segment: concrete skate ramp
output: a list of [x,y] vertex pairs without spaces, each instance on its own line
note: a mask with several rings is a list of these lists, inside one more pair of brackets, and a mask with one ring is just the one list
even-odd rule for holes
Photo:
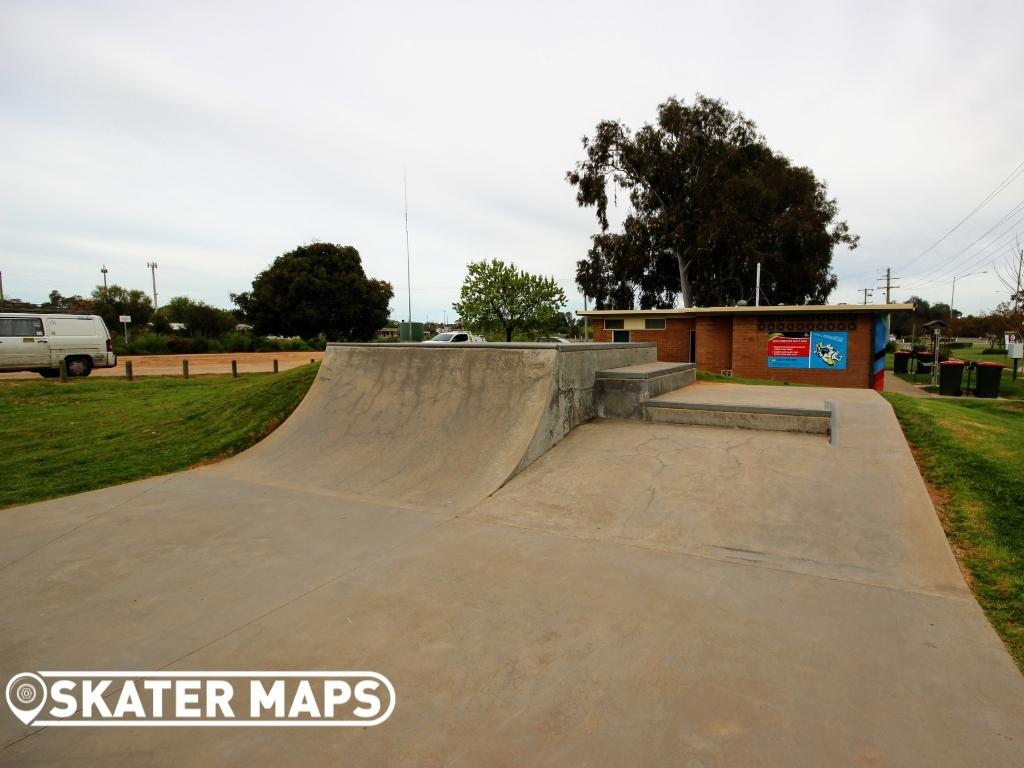
[[655,345],[444,345],[384,344],[380,345],[330,345],[314,385],[292,417],[257,447],[211,470],[225,476],[437,511],[460,510],[492,493],[576,427],[594,416],[592,391],[596,369],[656,360]]
[[[1024,681],[962,580],[893,411],[871,390],[800,388],[807,399],[837,401],[841,439],[836,447],[814,435],[601,420],[579,427],[500,489],[467,510],[445,512],[362,499],[323,488],[348,481],[330,468],[349,455],[327,435],[364,434],[365,449],[383,453],[410,436],[431,401],[425,396],[387,431],[365,427],[341,403],[361,403],[383,415],[383,403],[344,394],[373,374],[354,365],[362,354],[334,349],[306,403],[272,441],[232,462],[0,511],[0,683],[30,670],[375,670],[394,682],[398,704],[390,720],[375,728],[80,728],[25,725],[0,702],[0,767],[179,766],[705,766],[947,768],[1020,765],[1024,735]],[[571,420],[573,381],[594,369],[588,352],[556,352],[552,384],[562,383],[544,412]],[[445,365],[484,365],[474,350],[409,352],[381,350],[424,374],[445,377]],[[466,407],[498,422],[493,434],[469,417],[481,457],[499,450],[508,416],[467,395]],[[445,471],[461,469],[443,443],[469,451],[452,430],[423,445],[421,460]],[[551,422],[528,442],[526,457],[567,422]],[[466,484],[482,459],[474,456],[461,481]]]

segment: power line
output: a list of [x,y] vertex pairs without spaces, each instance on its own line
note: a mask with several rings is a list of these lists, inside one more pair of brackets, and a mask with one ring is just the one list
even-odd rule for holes
[[980,202],[958,223],[930,246],[900,268],[905,271],[909,266],[925,256],[943,242],[1014,181],[1024,173],[1024,161],[1022,161]]
[[[1002,248],[1010,244],[1014,239],[1020,235],[1021,230],[1007,228],[997,239],[990,242],[973,252],[967,258],[944,270],[927,274],[912,280],[910,285],[903,286],[907,289],[911,289],[928,287],[946,283],[954,273],[971,270],[980,266],[996,255]],[[1023,215],[1020,221],[1024,221]]]
[[[1018,213],[1022,214],[1010,224],[1008,228],[995,237],[1001,237],[1018,224],[1024,221],[1024,214],[1022,210],[1024,206],[1023,199],[987,230],[969,244],[925,271],[918,276],[910,279],[919,282],[923,282],[947,268],[951,271],[957,271],[962,269],[961,263],[952,264],[956,259],[968,251],[1011,218]],[[975,254],[969,254],[964,261],[974,258]],[[990,246],[986,245],[983,249]]]

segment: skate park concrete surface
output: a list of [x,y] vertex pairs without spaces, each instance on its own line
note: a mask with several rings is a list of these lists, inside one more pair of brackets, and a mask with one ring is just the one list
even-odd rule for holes
[[0,679],[39,669],[288,670],[371,669],[395,685],[397,706],[387,722],[368,728],[34,728],[0,715],[0,765],[362,765],[1008,766],[1024,764],[1024,681],[964,583],[890,407],[873,391],[775,387],[780,407],[836,402],[839,441],[821,435],[590,419],[587,372],[649,362],[654,350],[639,344],[570,352],[548,347],[385,347],[330,347],[314,387],[290,419],[263,443],[234,459],[186,472],[0,512]]

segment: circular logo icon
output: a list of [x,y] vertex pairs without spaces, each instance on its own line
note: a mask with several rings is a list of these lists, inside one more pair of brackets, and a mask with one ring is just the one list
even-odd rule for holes
[[6,687],[6,697],[8,705],[15,716],[26,724],[30,723],[41,710],[47,701],[47,687],[42,678],[33,673],[21,673],[11,678]]

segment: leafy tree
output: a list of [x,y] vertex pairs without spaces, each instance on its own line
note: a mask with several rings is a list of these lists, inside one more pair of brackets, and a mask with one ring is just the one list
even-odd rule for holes
[[558,312],[552,319],[547,328],[547,332],[553,335],[569,337],[574,337],[582,332],[582,322],[573,312]]
[[68,297],[63,296],[58,290],[53,290],[49,293],[48,301],[40,305],[40,311],[54,313],[89,314],[94,314],[94,304],[91,300],[86,299],[79,295],[75,295]]
[[468,264],[468,274],[461,288],[460,301],[452,305],[463,321],[472,329],[500,328],[505,331],[506,341],[511,341],[515,331],[529,332],[547,328],[567,302],[565,294],[554,279],[529,274],[512,265],[496,260]]
[[25,301],[15,297],[6,297],[0,304],[0,309],[10,312],[27,312],[36,311],[40,308],[33,303]]
[[185,325],[186,333],[190,336],[200,335],[210,337],[218,337],[230,331],[236,324],[235,316],[230,312],[210,305],[201,301],[196,301],[184,296],[171,298],[158,312],[170,322],[181,323]]
[[[642,308],[672,306],[678,294],[683,306],[729,304],[754,297],[755,265],[762,262],[762,289],[771,302],[793,303],[824,302],[838,281],[831,269],[832,250],[840,244],[854,248],[859,240],[839,218],[837,204],[810,169],[796,166],[768,146],[752,121],[726,107],[723,102],[698,95],[691,106],[672,97],[659,106],[656,125],[646,124],[635,133],[618,121],[599,122],[592,137],[583,137],[585,156],[567,176],[581,207],[594,207],[601,231],[593,240],[587,259],[578,262],[577,283],[587,295],[595,297],[597,308],[632,308],[637,297]],[[609,189],[615,202],[621,189],[631,205],[619,233],[609,232]]]
[[137,327],[146,324],[151,320],[154,310],[150,296],[142,290],[134,289],[126,289],[114,283],[106,289],[102,286],[97,286],[91,293],[92,312],[102,317],[108,328],[112,333],[122,326],[119,321],[119,315],[128,315],[132,317],[132,325]]
[[948,304],[941,302],[932,304],[925,299],[915,295],[907,299],[904,303],[913,304],[915,308],[913,314],[899,313],[892,316],[891,333],[901,336],[909,336],[915,329],[918,336],[925,334],[924,324],[934,320],[940,320],[946,323],[950,323],[950,308]]
[[331,341],[369,341],[387,321],[393,290],[389,283],[365,276],[359,253],[355,248],[327,243],[311,243],[279,256],[272,265],[255,277],[251,291],[231,295],[231,299],[242,311],[246,321],[262,334],[296,335],[307,339],[323,335]]

